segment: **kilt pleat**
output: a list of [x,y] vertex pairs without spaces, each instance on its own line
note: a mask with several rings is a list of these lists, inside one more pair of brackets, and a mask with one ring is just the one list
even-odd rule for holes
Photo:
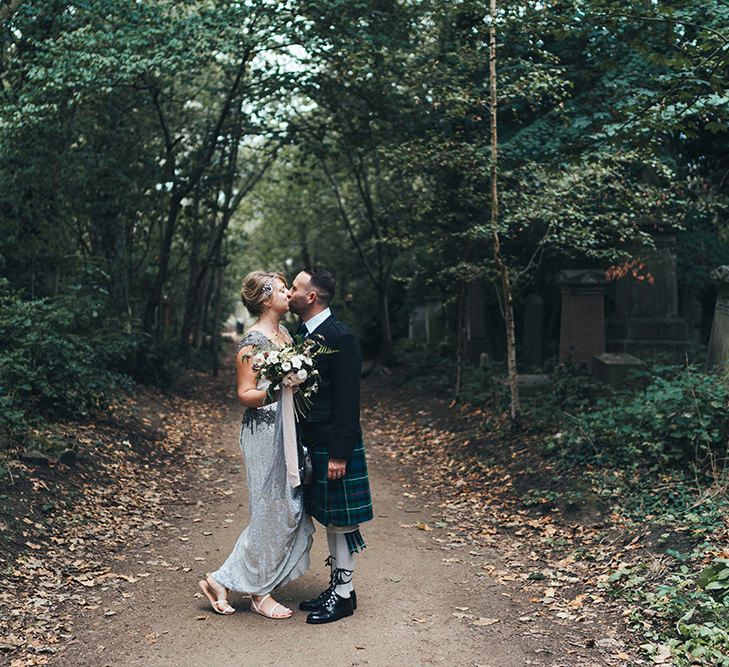
[[355,525],[373,519],[373,509],[364,448],[361,443],[355,447],[347,464],[345,476],[340,480],[327,480],[329,454],[325,448],[317,447],[312,448],[312,456],[313,478],[311,484],[304,486],[304,495],[305,511],[323,525],[346,526]]

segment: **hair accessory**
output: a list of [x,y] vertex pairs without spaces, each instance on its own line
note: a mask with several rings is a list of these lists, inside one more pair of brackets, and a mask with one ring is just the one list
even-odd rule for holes
[[274,278],[268,278],[265,282],[262,288],[262,295],[267,298],[272,294],[273,290],[273,284]]

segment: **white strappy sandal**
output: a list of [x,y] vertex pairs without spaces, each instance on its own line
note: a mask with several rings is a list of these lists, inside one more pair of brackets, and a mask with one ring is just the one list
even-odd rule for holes
[[[293,615],[293,611],[285,607],[277,602],[271,610],[267,612],[262,609],[262,605],[265,600],[270,597],[270,594],[266,594],[261,599],[257,605],[255,600],[251,597],[250,610],[272,620],[281,620],[289,618]],[[274,616],[273,613],[278,607],[289,612],[287,615],[279,616]]]
[[229,615],[235,613],[235,609],[231,606],[225,598],[217,599],[212,588],[206,579],[199,581],[199,586],[210,602],[214,611],[219,614],[224,615]]

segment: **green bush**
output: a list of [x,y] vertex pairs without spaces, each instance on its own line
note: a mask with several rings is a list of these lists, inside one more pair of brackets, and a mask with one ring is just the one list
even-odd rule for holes
[[[693,665],[710,665],[714,667],[729,667],[729,632],[726,627],[726,619],[729,614],[729,595],[727,595],[729,574],[729,558],[715,558],[712,563],[699,572],[693,571],[687,564],[679,564],[678,568],[657,585],[646,576],[646,567],[641,564],[631,568],[622,568],[613,573],[606,584],[613,592],[637,604],[630,620],[631,624],[650,640],[641,647],[652,658],[662,649],[669,650],[674,667],[689,667]],[[692,555],[697,558],[702,555],[697,553]]]
[[129,379],[123,372],[127,368],[136,348],[136,341],[122,330],[102,309],[103,295],[89,291],[74,290],[71,294],[57,299],[26,299],[9,288],[7,282],[0,282],[0,429],[16,437],[29,426],[43,419],[85,416],[93,409],[103,407]]
[[550,439],[550,448],[575,458],[602,459],[629,464],[657,464],[680,465],[692,462],[704,463],[725,457],[729,424],[729,386],[716,376],[705,373],[695,368],[660,367],[655,369],[645,389],[613,393],[597,400],[594,407],[566,416],[562,430]]
[[[445,344],[435,347],[430,347],[407,340],[396,341],[395,350],[396,358],[406,371],[403,375],[404,382],[414,385],[422,385],[425,379],[429,388],[447,398],[453,398],[455,394],[457,371],[456,353]],[[495,380],[498,370],[490,365],[481,367],[470,360],[463,363],[459,398],[463,403],[482,404],[496,400],[502,403],[505,410],[508,405],[508,388]]]

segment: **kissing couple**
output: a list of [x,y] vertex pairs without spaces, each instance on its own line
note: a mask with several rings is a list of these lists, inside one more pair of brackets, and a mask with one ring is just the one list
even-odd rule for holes
[[[237,399],[245,408],[240,433],[240,444],[246,465],[250,520],[224,564],[198,583],[217,614],[228,614],[236,612],[227,600],[230,591],[251,595],[250,610],[272,619],[290,618],[294,612],[272,598],[273,591],[303,574],[309,568],[314,529],[313,518],[325,527],[329,549],[330,585],[319,596],[300,602],[299,609],[309,612],[305,622],[313,624],[329,623],[352,615],[358,604],[352,582],[356,554],[366,547],[358,526],[374,517],[359,416],[361,355],[358,338],[331,313],[330,305],[335,293],[335,278],[322,267],[311,267],[300,271],[289,288],[282,273],[255,271],[244,277],[241,293],[243,304],[257,319],[239,342],[236,360]],[[311,454],[312,474],[310,483],[302,485],[287,474],[284,410],[282,406],[285,390],[275,391],[255,368],[253,356],[281,350],[295,342],[280,321],[289,310],[302,320],[296,335],[298,340],[314,337],[330,353],[314,356],[313,365],[318,374],[318,390],[311,396],[297,426],[297,436]]]

